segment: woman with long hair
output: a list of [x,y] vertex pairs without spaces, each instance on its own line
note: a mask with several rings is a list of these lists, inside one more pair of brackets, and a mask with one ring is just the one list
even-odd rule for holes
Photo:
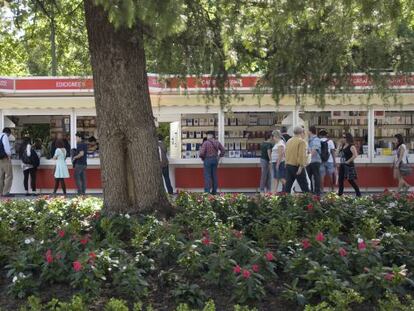
[[55,195],[58,189],[60,183],[63,191],[63,194],[66,195],[66,187],[64,179],[69,178],[69,173],[67,165],[65,161],[67,154],[67,152],[63,140],[57,140],[55,144],[56,148],[56,150],[53,159],[56,160],[56,164],[54,176],[55,178],[55,183],[54,192],[53,192]]
[[410,173],[410,170],[405,170],[405,167],[408,167],[408,151],[406,146],[404,143],[403,135],[397,133],[394,137],[395,153],[395,157],[393,167],[394,178],[398,180],[398,191],[407,191],[410,187],[409,183],[403,178]]
[[20,150],[20,158],[22,162],[22,166],[24,178],[23,184],[26,192],[26,196],[30,196],[29,189],[29,176],[30,176],[32,195],[36,195],[36,181],[37,169],[39,165],[39,158],[37,154],[32,147],[30,137],[23,137],[23,143]]
[[354,162],[355,158],[357,158],[358,154],[357,150],[354,144],[354,140],[352,134],[346,132],[343,136],[339,153],[341,160],[340,167],[339,165],[338,195],[342,196],[344,189],[344,182],[346,178],[350,184],[354,189],[357,197],[361,196],[360,190],[356,182],[357,178],[357,175]]

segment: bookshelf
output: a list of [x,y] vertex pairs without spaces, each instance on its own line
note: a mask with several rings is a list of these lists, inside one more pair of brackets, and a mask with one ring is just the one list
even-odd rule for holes
[[330,111],[328,112],[304,112],[300,114],[300,118],[304,120],[308,127],[313,125],[317,127],[318,132],[323,129],[327,131],[330,138],[335,142],[338,147],[339,141],[342,137],[344,133],[351,133],[354,138],[355,145],[361,154],[368,156],[368,111]]
[[376,155],[392,155],[393,146],[393,142],[395,134],[401,134],[404,138],[405,143],[410,153],[414,153],[414,111],[375,111],[375,151]]
[[181,158],[185,159],[198,158],[199,154],[198,153],[203,141],[209,131],[214,131],[217,138],[218,136],[218,114],[182,114],[181,117]]
[[224,123],[224,131],[226,156],[232,158],[255,158],[260,156],[260,144],[264,141],[266,133],[271,134],[272,131],[281,126],[283,122],[289,114],[289,112],[284,113],[278,112],[229,112],[225,114]]

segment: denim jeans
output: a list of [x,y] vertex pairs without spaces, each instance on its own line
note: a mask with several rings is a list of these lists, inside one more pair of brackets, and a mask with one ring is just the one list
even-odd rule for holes
[[260,191],[263,192],[268,191],[266,192],[271,192],[271,174],[270,165],[269,161],[268,161],[264,159],[260,159],[261,169],[260,187]]
[[205,184],[204,191],[207,193],[215,194],[217,193],[217,182],[218,184],[217,175],[218,159],[215,157],[208,157],[210,158],[205,158],[204,163],[204,186]]
[[86,170],[87,166],[85,165],[81,165],[75,164],[74,172],[75,180],[77,187],[78,190],[78,194],[85,194],[86,192]]
[[173,190],[170,179],[169,174],[169,166],[167,165],[168,166],[162,167],[162,173],[165,183],[165,185],[169,194],[173,194]]
[[319,195],[321,194],[321,186],[320,167],[321,163],[319,162],[312,162],[306,167],[309,178],[311,182],[311,190],[314,194]]

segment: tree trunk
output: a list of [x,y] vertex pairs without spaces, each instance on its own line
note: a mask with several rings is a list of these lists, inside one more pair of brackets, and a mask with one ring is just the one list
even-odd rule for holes
[[52,76],[57,76],[57,65],[56,46],[56,27],[54,18],[53,17],[50,21],[51,33],[50,33],[51,53],[51,66]]
[[169,216],[172,210],[164,189],[158,151],[158,143],[150,99],[146,69],[146,64],[142,28],[138,25],[130,29],[126,28],[115,29],[112,24],[108,21],[107,14],[101,6],[95,6],[92,0],[84,0],[86,21],[93,73],[98,132],[100,145],[100,154],[105,212],[110,214],[123,213],[135,214],[155,211],[164,216]]

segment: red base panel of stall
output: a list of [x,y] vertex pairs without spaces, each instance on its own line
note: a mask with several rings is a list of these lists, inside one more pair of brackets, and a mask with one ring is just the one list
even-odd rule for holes
[[[54,169],[38,169],[37,176],[37,187],[40,189],[53,189],[55,181],[54,178]],[[86,173],[87,175],[87,189],[102,189],[100,169],[87,169]],[[65,179],[65,182],[67,189],[76,189],[76,186],[74,176],[74,169],[69,169],[70,177],[71,178]]]
[[[260,181],[260,168],[256,167],[248,167],[246,168],[219,168],[218,170],[219,188],[229,189],[258,188]],[[365,188],[388,188],[397,187],[397,183],[393,176],[392,168],[388,166],[362,166],[357,168],[359,186]],[[176,168],[175,173],[176,183],[176,187],[184,189],[189,188],[203,188],[203,168]],[[412,175],[407,178],[407,180],[410,184],[414,184],[414,176]]]

